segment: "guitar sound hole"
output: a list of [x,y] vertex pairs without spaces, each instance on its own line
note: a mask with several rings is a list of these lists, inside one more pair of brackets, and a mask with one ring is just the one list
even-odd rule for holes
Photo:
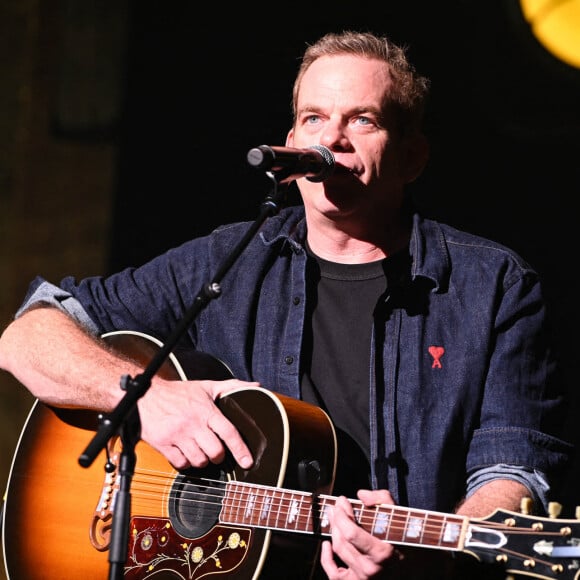
[[175,479],[172,488],[171,498],[169,502],[169,514],[174,528],[181,536],[189,538],[196,538],[206,533],[214,527],[218,521],[225,489],[226,473],[220,466],[212,465],[203,470],[203,475],[200,470],[192,468],[181,472]]

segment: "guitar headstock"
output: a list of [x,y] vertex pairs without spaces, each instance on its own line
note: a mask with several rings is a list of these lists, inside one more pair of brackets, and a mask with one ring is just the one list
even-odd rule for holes
[[550,517],[539,517],[527,514],[525,508],[522,513],[501,510],[497,510],[487,518],[470,520],[464,546],[464,551],[470,553],[482,561],[500,563],[508,573],[528,577],[549,580],[559,579],[566,580],[580,580],[580,519],[557,519],[561,509],[558,503],[550,505]]

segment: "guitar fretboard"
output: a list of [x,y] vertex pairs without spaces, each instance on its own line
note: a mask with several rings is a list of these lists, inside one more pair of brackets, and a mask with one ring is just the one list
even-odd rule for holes
[[[310,493],[250,484],[243,482],[229,482],[226,487],[220,517],[222,523],[252,526],[275,530],[322,535],[330,535],[332,531],[329,518],[329,512],[335,504],[337,498],[325,495],[315,496]],[[459,550],[463,548],[464,530],[469,520],[465,517],[383,504],[367,508],[360,501],[349,500],[353,506],[357,522],[366,530],[380,539],[396,544],[417,545],[448,550]]]

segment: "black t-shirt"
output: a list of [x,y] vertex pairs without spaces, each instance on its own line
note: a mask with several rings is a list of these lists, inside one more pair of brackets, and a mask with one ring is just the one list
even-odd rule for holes
[[370,445],[369,426],[369,394],[372,329],[377,305],[387,290],[387,277],[396,264],[406,263],[399,258],[403,253],[379,261],[362,264],[343,264],[330,262],[315,256],[309,250],[308,285],[308,301],[301,386],[303,400],[314,403],[326,410],[331,418],[337,432],[338,446],[338,462],[334,493],[354,497],[357,489],[370,487],[369,450]]

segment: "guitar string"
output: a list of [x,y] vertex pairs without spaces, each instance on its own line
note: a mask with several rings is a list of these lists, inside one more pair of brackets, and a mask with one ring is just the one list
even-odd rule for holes
[[[134,482],[142,487],[135,488],[134,514],[138,505],[162,504],[175,499],[193,504],[206,504],[222,508],[228,485],[235,487],[235,492],[230,494],[238,505],[232,509],[238,517],[220,523],[249,524],[270,529],[291,530],[314,533],[313,521],[324,516],[326,509],[336,501],[336,497],[320,494],[317,498],[322,505],[317,507],[313,516],[313,498],[312,493],[238,481],[226,481],[187,476],[185,485],[180,481],[180,492],[159,493],[159,490],[173,489],[175,474],[159,471],[136,469]],[[380,524],[387,527],[385,539],[393,543],[421,544],[448,550],[458,549],[458,541],[451,546],[441,542],[441,533],[448,522],[459,524],[470,519],[459,515],[442,514],[385,504],[377,506],[365,506],[358,500],[349,499],[357,515],[357,522],[372,532],[375,528],[377,511],[388,512],[390,518]],[[475,525],[509,535],[532,535],[561,537],[562,533],[511,526],[497,522],[475,521]],[[530,559],[549,567],[553,566],[553,562],[529,556],[501,546],[491,547],[496,550],[525,560]],[[276,525],[269,514],[265,526],[254,518],[239,520],[239,512],[252,515],[276,512]],[[423,525],[416,528],[414,536],[405,536],[411,520],[416,527],[419,519]],[[291,515],[295,519],[295,526],[279,526],[278,521],[288,522]],[[297,510],[292,501],[302,499]],[[330,535],[330,531],[319,535]],[[429,539],[436,544],[427,543]],[[259,496],[258,491],[266,495]],[[391,536],[396,531],[399,535]]]
[[[285,497],[290,496],[294,499],[298,497],[306,499],[313,497],[311,493],[301,490],[293,490],[249,482],[231,481],[225,481],[199,477],[195,478],[187,477],[187,486],[191,488],[202,487],[223,492],[214,496],[216,505],[222,505],[223,493],[229,485],[234,484],[237,491],[245,490],[241,496],[251,497],[257,489],[274,494],[282,494],[279,505],[284,505]],[[380,507],[390,511],[396,511],[412,516],[419,517],[424,516],[431,519],[454,520],[460,524],[469,517],[453,514],[447,514],[381,503]],[[518,533],[521,529],[527,533],[530,531],[535,532],[539,535],[561,535],[560,532],[548,532],[541,530],[519,528],[498,522],[471,521],[476,525],[483,527]],[[155,482],[154,477],[164,479],[160,486],[167,487],[174,484],[175,477],[169,473],[148,471],[152,475],[149,480],[143,479],[138,482],[144,484],[148,481]],[[208,503],[203,500],[193,499],[197,496],[208,496],[207,491],[193,491],[191,489],[187,492],[191,497],[185,501]],[[159,497],[153,496],[154,502],[164,502],[178,497],[183,500],[183,491],[181,488],[179,494]],[[337,499],[330,495],[320,494],[318,498],[326,503],[333,502]],[[363,503],[358,500],[348,499],[355,506],[364,507]],[[367,506],[366,510],[374,510],[374,506]],[[142,494],[148,491],[142,488]],[[138,473],[145,474],[146,472],[142,470]],[[155,489],[150,492],[155,494]],[[308,514],[312,511],[307,509]]]
[[[312,495],[307,492],[281,490],[277,488],[237,482],[233,482],[237,486],[233,494],[229,513],[250,513],[251,518],[245,517],[245,522],[264,527],[286,530],[296,529],[305,532],[314,533],[315,519],[324,517],[325,511],[336,499],[330,496],[320,495],[319,500],[324,506],[313,509]],[[142,502],[150,501],[159,504],[176,499],[193,504],[206,504],[222,507],[228,482],[206,479],[188,479],[188,490],[157,495],[154,487],[140,487],[137,491]],[[368,512],[376,508],[365,508],[361,502],[350,500],[360,510],[364,510],[358,519],[361,525],[371,526],[376,523],[376,516],[369,517]],[[391,521],[390,530],[402,532],[404,527],[394,517]],[[424,526],[425,537],[434,531],[439,532],[440,527],[436,525]],[[296,525],[281,525],[281,522],[289,522],[292,515]],[[298,508],[293,507],[292,500],[301,499]],[[269,513],[267,519],[263,519],[265,507]],[[257,492],[267,493],[266,498]],[[203,487],[203,491],[197,489],[198,486]],[[161,483],[166,488],[168,483]],[[286,497],[279,497],[282,493]],[[237,503],[234,507],[232,501]],[[264,525],[265,520],[268,524]]]

